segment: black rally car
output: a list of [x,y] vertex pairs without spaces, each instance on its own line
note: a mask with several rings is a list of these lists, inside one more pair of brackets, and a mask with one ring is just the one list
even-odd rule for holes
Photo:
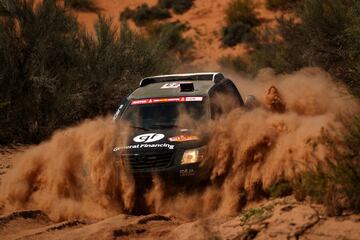
[[[178,125],[180,113],[184,112],[197,123],[203,123],[244,105],[243,99],[233,82],[221,73],[213,72],[207,73],[176,74],[148,77],[141,80],[140,86],[123,101],[114,116],[115,121],[119,119],[130,122],[134,129],[133,133],[129,138],[126,146],[114,146],[113,151],[115,160],[128,160],[134,176],[142,176],[153,173],[168,174],[181,177],[196,176],[199,171],[199,166],[205,155],[208,137],[196,135],[190,126]],[[227,96],[224,99],[218,96]]]

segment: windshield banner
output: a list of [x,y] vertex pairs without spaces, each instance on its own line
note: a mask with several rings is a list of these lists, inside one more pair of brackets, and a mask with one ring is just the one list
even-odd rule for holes
[[131,103],[131,105],[147,104],[158,103],[177,102],[195,102],[202,101],[203,99],[203,97],[195,96],[197,97],[184,97],[166,98],[153,98],[147,99],[133,100]]

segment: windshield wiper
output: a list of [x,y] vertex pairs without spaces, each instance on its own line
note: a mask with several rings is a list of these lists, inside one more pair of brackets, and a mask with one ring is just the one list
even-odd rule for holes
[[171,128],[179,128],[179,126],[174,124],[154,124],[150,126],[153,127],[158,127],[162,129]]
[[147,131],[150,131],[150,129],[140,126],[131,125],[132,128],[139,129]]

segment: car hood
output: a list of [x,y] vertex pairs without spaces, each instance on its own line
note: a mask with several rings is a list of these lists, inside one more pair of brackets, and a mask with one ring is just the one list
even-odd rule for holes
[[128,140],[126,145],[115,145],[113,149],[114,152],[126,152],[157,151],[166,151],[180,149],[185,149],[196,148],[202,146],[206,144],[206,140],[205,138],[195,134],[192,130],[186,129],[173,128],[169,129],[153,129],[148,131],[136,129],[133,133],[129,135]]

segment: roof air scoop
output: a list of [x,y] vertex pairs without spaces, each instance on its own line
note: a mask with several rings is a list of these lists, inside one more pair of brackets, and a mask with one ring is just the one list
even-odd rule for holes
[[194,86],[192,82],[188,82],[190,83],[180,83],[180,91],[183,92],[193,92],[194,90]]

